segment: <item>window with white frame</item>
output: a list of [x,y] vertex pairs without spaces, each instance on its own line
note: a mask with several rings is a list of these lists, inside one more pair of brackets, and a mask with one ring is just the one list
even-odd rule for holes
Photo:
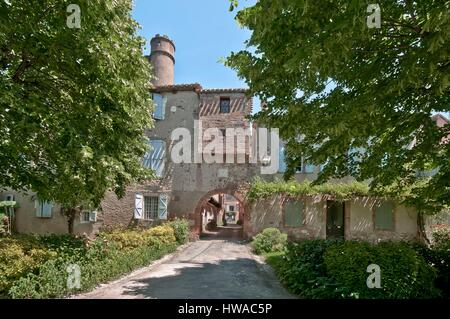
[[89,223],[90,221],[90,212],[88,211],[83,211],[81,214],[81,223]]
[[51,218],[52,216],[52,210],[53,206],[52,203],[48,202],[44,202],[39,200],[36,200],[35,203],[35,209],[36,217],[43,218]]
[[80,223],[84,223],[97,222],[97,211],[85,210],[81,212],[80,217]]
[[159,197],[157,196],[145,196],[144,199],[144,219],[151,220],[156,219],[158,218],[159,204]]

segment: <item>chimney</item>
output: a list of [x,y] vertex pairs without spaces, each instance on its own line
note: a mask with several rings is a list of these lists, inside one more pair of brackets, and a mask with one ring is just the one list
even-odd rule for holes
[[158,34],[150,40],[151,47],[150,61],[152,64],[155,78],[152,83],[156,87],[170,85],[174,85],[174,68],[175,60],[174,56],[175,52],[175,46],[172,40],[171,40],[166,36],[162,36]]

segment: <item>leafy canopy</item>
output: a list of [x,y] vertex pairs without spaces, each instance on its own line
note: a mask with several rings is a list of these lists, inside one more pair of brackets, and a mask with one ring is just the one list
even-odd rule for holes
[[[267,103],[266,107],[253,118],[262,124],[279,128],[281,137],[287,141],[288,177],[294,173],[303,156],[314,164],[326,164],[316,183],[321,183],[333,177],[354,176],[358,181],[370,180],[372,189],[387,188],[393,193],[402,192],[405,188],[412,193],[410,202],[422,210],[435,211],[450,204],[450,145],[441,142],[450,134],[450,125],[438,127],[431,117],[433,112],[450,112],[450,1],[436,0],[419,1],[401,0],[378,1],[381,11],[381,28],[368,28],[367,19],[373,12],[367,12],[369,1],[327,0],[308,1],[304,0],[260,0],[254,6],[242,9],[236,14],[239,23],[253,32],[245,50],[231,54],[226,62],[249,84],[251,92]],[[438,173],[428,178],[418,177],[417,171],[425,171],[439,167]]]
[[66,23],[68,15],[67,8],[73,1],[57,0],[34,1],[26,0],[0,0],[0,112],[0,186],[36,191],[42,200],[51,200],[72,207],[81,203],[98,205],[107,189],[113,189],[118,195],[122,195],[127,184],[140,177],[146,177],[148,172],[142,168],[140,160],[147,148],[143,130],[152,126],[151,118],[152,104],[149,93],[151,74],[151,67],[142,54],[143,39],[136,34],[138,24],[131,18],[132,0],[81,0],[76,2],[80,7],[81,19],[80,28],[69,28]]

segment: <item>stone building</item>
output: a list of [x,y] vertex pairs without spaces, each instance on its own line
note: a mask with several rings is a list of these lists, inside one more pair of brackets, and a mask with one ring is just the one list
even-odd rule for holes
[[[269,199],[253,202],[246,201],[246,193],[250,183],[257,175],[269,181],[281,178],[284,169],[283,152],[281,148],[280,167],[277,173],[261,175],[261,169],[264,161],[256,157],[254,150],[255,139],[257,135],[256,126],[246,118],[252,113],[252,98],[247,95],[247,89],[205,89],[199,84],[174,84],[175,44],[168,37],[157,35],[151,41],[151,53],[148,58],[152,62],[156,79],[151,93],[156,107],[153,115],[155,122],[154,128],[146,132],[152,149],[143,160],[143,165],[154,169],[158,178],[148,182],[129,186],[124,197],[119,200],[113,192],[107,193],[99,209],[94,212],[84,211],[75,223],[74,228],[75,233],[92,235],[100,229],[136,227],[147,227],[177,217],[188,218],[193,232],[200,233],[204,230],[205,216],[214,216],[219,209],[211,199],[230,194],[235,198],[234,206],[239,206],[239,218],[243,223],[243,234],[249,238],[267,227],[278,227],[294,238],[328,238],[359,239],[374,241],[389,239],[416,239],[419,235],[417,211],[394,203],[381,201],[371,198],[358,198],[342,203],[323,197],[307,197],[294,200],[277,195]],[[18,232],[47,233],[63,233],[67,231],[67,222],[59,212],[59,206],[48,203],[38,203],[34,197],[11,191],[4,191],[0,196],[14,196],[21,206],[16,211],[15,225]],[[321,168],[304,163],[295,176],[298,181],[315,179]]]

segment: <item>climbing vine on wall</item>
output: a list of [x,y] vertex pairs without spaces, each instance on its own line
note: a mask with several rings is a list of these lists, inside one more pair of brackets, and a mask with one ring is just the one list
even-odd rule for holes
[[303,195],[307,196],[324,195],[329,195],[339,200],[345,200],[354,197],[371,195],[368,185],[360,182],[340,183],[326,183],[319,185],[314,185],[309,181],[305,181],[300,183],[295,181],[281,181],[267,182],[257,177],[252,184],[248,196],[251,200],[267,198],[276,194],[283,194],[293,196],[298,196]]
[[395,200],[402,204],[416,208],[419,212],[427,214],[435,214],[446,208],[441,205],[433,205],[423,206],[422,201],[418,200],[418,194],[415,190],[421,186],[420,184],[428,182],[425,179],[416,183],[411,187],[403,187],[402,191],[399,191],[399,187],[385,187],[371,188],[368,183],[355,181],[347,182],[328,182],[321,184],[316,184],[310,181],[298,182],[294,180],[287,181],[277,180],[270,182],[258,177],[253,181],[247,194],[248,200],[254,200],[268,198],[275,195],[280,194],[288,196],[328,196],[336,200],[342,201],[357,197],[370,196],[388,198]]

